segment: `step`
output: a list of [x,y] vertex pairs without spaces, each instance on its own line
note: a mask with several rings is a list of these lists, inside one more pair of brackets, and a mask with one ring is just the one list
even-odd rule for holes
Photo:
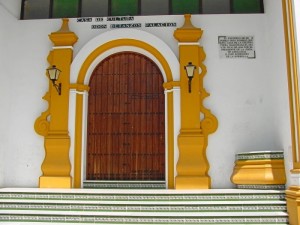
[[146,215],[138,214],[131,214],[129,215],[125,213],[116,215],[108,214],[87,215],[84,212],[77,215],[71,214],[73,215],[43,214],[10,214],[0,214],[0,221],[7,222],[17,222],[18,225],[21,222],[48,222],[72,223],[86,223],[109,224],[262,224],[288,224],[288,221],[286,213],[276,214],[272,213],[263,215],[244,213],[237,213],[236,215],[228,214],[221,214],[209,213],[211,214],[204,213],[187,216],[186,214],[178,215],[178,213],[174,214],[168,214],[164,216],[159,216],[155,213]]
[[107,211],[111,212],[116,211],[127,211],[136,212],[134,211],[145,212],[157,211],[164,212],[207,212],[216,211],[220,212],[229,210],[237,212],[258,211],[270,212],[279,211],[286,211],[286,206],[285,202],[275,201],[269,201],[261,203],[253,202],[247,202],[247,204],[242,204],[236,201],[232,202],[193,202],[191,205],[189,202],[185,202],[178,205],[174,203],[174,202],[170,204],[166,202],[152,202],[152,204],[147,203],[143,202],[124,202],[117,204],[112,202],[106,203],[99,202],[95,203],[84,202],[86,203],[63,202],[65,203],[57,202],[53,203],[41,202],[30,202],[20,201],[18,202],[0,202],[0,212],[3,212],[3,210],[42,210],[61,211],[65,210],[72,211]]
[[0,189],[0,224],[22,224],[33,222],[37,222],[41,224],[59,224],[63,223],[74,224],[151,224],[268,224],[288,224],[288,216],[286,210],[285,194],[284,191],[274,190],[244,190],[240,189],[206,190],[150,190],[100,189],[8,189]]
[[30,189],[7,189],[0,189],[0,199],[29,199],[52,200],[65,200],[88,201],[133,201],[137,200],[150,201],[187,201],[191,202],[196,201],[230,201],[237,200],[248,201],[285,200],[285,195],[284,191],[247,190],[235,189],[229,189],[190,191],[166,190],[120,190],[116,189],[102,190],[94,189],[96,190],[80,189]]

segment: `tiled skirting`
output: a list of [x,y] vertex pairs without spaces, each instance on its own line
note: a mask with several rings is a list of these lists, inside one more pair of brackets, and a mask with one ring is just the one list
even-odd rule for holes
[[165,181],[94,181],[88,180],[83,182],[83,188],[98,189],[166,189],[166,186]]
[[243,214],[239,214],[241,215],[234,218],[226,216],[226,215],[222,218],[217,218],[212,215],[211,218],[207,217],[203,218],[186,218],[173,216],[167,216],[166,218],[162,218],[153,216],[149,217],[127,217],[121,216],[117,217],[107,216],[87,216],[75,215],[71,216],[55,215],[48,216],[32,215],[0,215],[0,221],[7,221],[20,223],[21,222],[35,222],[58,223],[80,223],[113,224],[182,224],[243,224],[247,223],[248,224],[289,224],[285,215],[276,217],[272,216],[256,217],[253,215],[248,215],[251,216],[247,218],[243,217]]
[[286,188],[286,186],[284,185],[264,185],[256,184],[258,185],[252,184],[248,184],[250,185],[244,184],[246,185],[236,185],[238,189],[253,189],[270,190],[285,190]]

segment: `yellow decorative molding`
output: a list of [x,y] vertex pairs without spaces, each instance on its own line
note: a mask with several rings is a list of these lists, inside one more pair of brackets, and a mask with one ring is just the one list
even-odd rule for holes
[[68,135],[66,134],[57,134],[57,132],[52,132],[55,134],[50,134],[46,137],[45,138],[45,148],[47,155],[45,158],[41,167],[43,172],[43,176],[46,177],[44,176],[54,177],[52,176],[63,177],[70,176],[71,166],[69,158],[70,139]]
[[293,169],[289,171],[292,173],[290,174],[300,174],[300,169]]
[[[56,90],[51,81],[49,79],[49,90],[43,99],[48,101],[48,109],[44,112],[41,115],[35,122],[35,128],[36,132],[44,137],[45,158],[41,166],[41,169],[43,174],[40,178],[39,183],[39,187],[44,188],[72,188],[72,179],[70,175],[71,169],[71,165],[69,157],[70,141],[69,133],[68,129],[69,113],[70,68],[73,57],[73,51],[69,48],[60,48],[58,49],[53,49],[49,54],[47,58],[50,66],[55,65],[61,70],[60,76],[57,82],[62,84],[61,94],[59,95]],[[73,45],[77,40],[77,36],[68,29],[68,19],[63,19],[63,23],[60,30],[49,35],[49,37],[55,46],[64,45]],[[77,88],[86,88],[81,86]]]
[[165,82],[163,85],[164,89],[170,90],[174,88],[175,87],[179,87],[180,85],[180,81],[172,81],[168,82]]
[[[171,70],[169,65],[165,58],[160,51],[147,43],[138,40],[123,38],[125,39],[121,39],[110,41],[100,46],[93,51],[86,59],[82,65],[80,69],[76,84],[72,84],[70,87],[77,90],[77,88],[83,85],[82,87],[88,87],[83,84],[88,73],[88,70],[91,65],[97,58],[99,56],[109,50],[117,47],[126,46],[130,46],[139,48],[144,50],[148,52],[156,58],[161,65],[166,75],[166,89],[169,89],[169,87],[178,86],[180,82],[173,82],[173,78]],[[75,153],[74,158],[74,188],[81,188],[82,176],[81,178],[82,153],[83,149],[82,148],[83,122],[83,110],[84,104],[82,95],[77,95],[76,100],[76,113],[75,136],[75,144],[74,149]],[[170,92],[166,94],[168,99],[167,112],[168,124],[167,130],[168,142],[167,146],[168,176],[168,188],[174,188],[174,120],[174,111],[173,94],[174,93]]]
[[[198,45],[190,45],[189,42],[199,41],[203,32],[200,28],[195,28],[191,23],[191,15],[185,15],[185,22],[182,28],[178,28],[174,33],[174,37],[180,42],[179,49],[180,68],[181,108],[181,129],[178,137],[179,157],[177,164],[177,175],[175,185],[175,189],[207,189],[211,187],[211,183],[209,175],[208,176],[209,164],[206,155],[206,150],[208,143],[208,135],[216,131],[218,126],[218,122],[215,116],[208,109],[204,107],[203,102],[204,98],[208,97],[209,95],[204,88],[203,83],[203,79],[207,71],[206,67],[203,63],[206,57],[204,50]],[[189,81],[186,74],[185,66],[191,62],[196,68],[191,84],[191,93],[188,89],[188,83]],[[203,115],[201,121],[200,118],[200,114]]]
[[87,73],[88,69],[91,64],[98,56],[111,49],[114,48],[122,46],[130,46],[140,48],[152,54],[161,64],[166,73],[167,81],[168,82],[173,80],[171,70],[165,58],[161,53],[159,50],[148,44],[139,40],[131,39],[123,38],[125,39],[121,39],[110,41],[102,45],[97,48],[87,57],[85,61],[81,67],[77,81],[77,84],[82,84],[84,83],[84,79]]
[[[64,177],[56,176],[41,176],[39,179],[40,187],[42,188],[70,188],[72,185],[72,177],[68,176]],[[55,187],[54,186],[55,184]]]
[[293,165],[293,169],[300,169],[300,103],[299,86],[298,63],[297,51],[296,48],[294,14],[293,4],[291,0],[282,0],[283,19],[284,25],[285,40],[286,58],[287,70],[288,86],[289,94],[290,116],[292,145]]
[[48,109],[45,111],[41,113],[40,117],[37,118],[34,125],[34,128],[37,134],[38,134],[45,137],[46,136],[47,136],[49,129],[49,123],[48,118],[50,114],[49,106],[50,104],[50,95],[48,91],[43,98],[44,100],[48,102]]
[[265,159],[261,160],[236,160],[234,170],[231,179],[233,183],[238,185],[245,184],[269,184],[267,185],[276,184],[285,184],[286,182],[285,168],[283,159]]
[[68,25],[69,19],[65,19],[62,19],[62,24],[61,28],[57,31],[50,34],[49,36],[50,40],[54,43],[55,46],[72,46],[77,42],[78,38],[75,33],[71,32]]
[[287,191],[286,189],[286,194],[287,210],[289,217],[289,224],[292,225],[299,225],[300,221],[300,187],[298,186],[290,186]]
[[208,175],[209,164],[206,158],[205,149],[206,142],[205,138],[200,130],[186,130],[181,132],[178,138],[178,146],[181,154],[179,157],[176,168],[177,170],[176,184],[175,185],[176,189],[207,189],[211,187],[211,181]]
[[75,89],[75,90],[80,92],[87,91],[87,93],[90,89],[91,88],[87,85],[79,84],[70,84],[70,89]]
[[84,107],[83,100],[83,95],[78,95],[77,93],[76,100],[76,108],[75,133],[75,137],[74,156],[74,186],[75,188],[79,188],[81,187],[82,179],[81,175],[82,161],[82,145],[83,125],[83,120],[84,122],[83,113],[83,105]]
[[212,114],[210,110],[205,107],[203,103],[205,98],[209,97],[210,95],[203,86],[203,79],[207,72],[207,68],[206,67],[202,62],[205,60],[206,56],[203,47],[199,47],[199,65],[201,72],[199,75],[201,77],[200,82],[200,88],[201,86],[200,93],[200,112],[204,115],[202,120],[201,121],[201,127],[205,137],[207,138],[209,134],[213,133],[217,130],[218,126],[218,121],[216,117]]
[[191,16],[190,14],[186,14],[185,16],[184,14],[185,20],[184,24],[181,28],[177,28],[174,34],[175,39],[179,41],[180,42],[198,42],[202,35],[203,31],[199,28],[194,27],[191,22]]

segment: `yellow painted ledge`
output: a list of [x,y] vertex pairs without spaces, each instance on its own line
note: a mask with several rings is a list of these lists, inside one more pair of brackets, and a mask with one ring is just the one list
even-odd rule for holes
[[71,188],[72,186],[72,177],[68,176],[64,177],[56,176],[58,177],[46,176],[41,176],[39,180],[40,188]]
[[286,191],[286,195],[287,209],[289,217],[289,224],[292,225],[299,225],[300,223],[300,187],[298,186],[292,186],[287,190]]
[[253,184],[266,184],[270,185],[279,184],[286,184],[286,179],[284,163],[284,159],[264,159],[262,160],[236,160],[234,170],[232,175],[231,180],[234,184],[240,185]]

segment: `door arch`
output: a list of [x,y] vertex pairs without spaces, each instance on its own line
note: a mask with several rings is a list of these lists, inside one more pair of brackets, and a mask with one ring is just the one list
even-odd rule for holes
[[86,167],[86,179],[91,180],[165,180],[165,100],[163,85],[163,78],[161,72],[156,64],[149,58],[139,53],[127,51],[111,55],[103,60],[94,70],[90,79],[90,87],[88,103],[88,122]]
[[84,45],[76,55],[71,65],[70,90],[70,120],[69,124],[70,128],[71,146],[71,157],[73,157],[72,170],[72,174],[74,178],[74,188],[81,188],[86,177],[86,158],[87,124],[87,104],[89,96],[89,81],[92,73],[97,65],[105,58],[115,53],[125,51],[132,51],[140,53],[152,59],[159,67],[164,76],[166,115],[165,121],[166,125],[166,182],[167,188],[174,189],[175,169],[175,162],[178,156],[177,138],[175,138],[178,134],[181,126],[178,122],[180,118],[180,100],[177,102],[173,100],[175,96],[180,99],[180,88],[176,86],[179,82],[180,70],[178,59],[170,47],[165,42],[153,35],[144,31],[133,29],[125,29],[121,32],[117,29],[105,32],[97,36]]

